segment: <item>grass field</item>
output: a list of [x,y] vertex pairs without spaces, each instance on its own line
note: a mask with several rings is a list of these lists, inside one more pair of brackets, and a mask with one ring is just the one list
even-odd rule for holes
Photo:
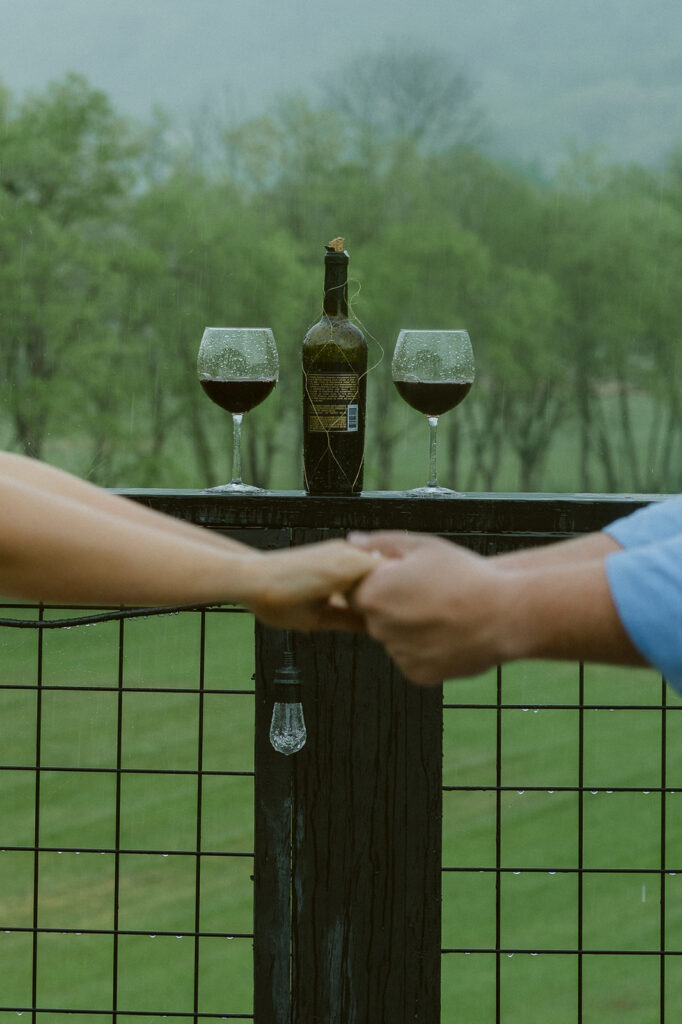
[[[147,1013],[192,1012],[195,945],[196,850],[198,700],[184,690],[198,685],[201,616],[192,614],[126,622],[122,656],[121,765],[120,820],[116,816],[119,627],[116,623],[44,633],[40,749],[41,775],[39,833],[38,923],[37,961],[37,1003],[53,1011],[111,1009],[113,937],[103,933],[115,926],[123,932],[118,941],[117,1009]],[[583,783],[588,789],[583,798],[583,867],[620,869],[614,874],[585,874],[583,908],[583,963],[585,1024],[658,1023],[659,957],[661,920],[659,874],[661,859],[661,793],[605,792],[626,787],[660,790],[662,722],[667,721],[667,785],[681,790],[666,797],[666,866],[673,874],[666,876],[665,946],[682,950],[682,713],[660,711],[661,683],[653,673],[587,668],[584,702],[615,709],[583,712]],[[502,702],[520,706],[502,711],[502,820],[500,928],[501,968],[503,1024],[572,1024],[577,1018],[577,956],[545,951],[576,949],[578,932],[577,891],[578,841],[579,795],[561,789],[578,785],[580,712],[537,705],[578,703],[578,667],[535,663],[504,670]],[[497,710],[493,707],[445,709],[444,785],[479,788],[444,792],[443,866],[476,870],[443,872],[443,947],[463,950],[443,956],[443,1024],[484,1024],[495,1019],[495,954],[496,934],[496,792],[497,754]],[[205,694],[203,770],[202,805],[199,931],[211,933],[200,940],[199,1013],[251,1012],[251,939],[234,937],[252,931],[251,858],[221,856],[253,850],[253,778],[219,773],[253,769],[253,697],[247,694]],[[36,632],[0,629],[0,711],[2,726],[0,805],[0,1003],[0,1024],[9,1024],[32,999],[32,933],[34,892],[35,772],[37,745]],[[246,614],[206,616],[205,689],[252,689],[253,622]],[[495,705],[496,679],[446,683],[445,703]],[[682,1005],[682,957],[669,957],[666,982],[669,1005]],[[123,853],[118,858],[118,917],[114,920],[116,828]],[[598,950],[639,950],[638,956],[599,955]],[[41,1013],[40,1024],[58,1024],[63,1014]],[[101,1022],[99,1014],[80,1013],[77,1021]],[[652,710],[618,710],[632,703],[650,705]],[[160,1018],[130,1016],[140,1023]]]

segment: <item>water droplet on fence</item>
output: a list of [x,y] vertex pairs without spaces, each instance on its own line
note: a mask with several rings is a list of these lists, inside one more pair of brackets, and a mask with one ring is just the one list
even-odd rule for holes
[[519,790],[517,790],[518,795],[524,795],[525,791],[526,790],[521,789]]
[[534,714],[536,714],[538,713],[540,709],[538,708],[534,708],[533,711]]
[[554,790],[550,789],[548,790],[547,791],[548,795],[552,795],[556,792]]
[[556,874],[557,872],[552,870],[551,870],[547,873],[551,876],[557,875]]
[[154,933],[150,933],[149,936],[150,939],[152,939],[156,938],[156,934]]
[[183,935],[181,934],[176,934],[175,938],[181,940],[183,937]]
[[227,935],[226,938],[230,941],[234,939],[234,935]]
[[515,953],[509,952],[511,953],[507,953],[507,957],[509,958],[513,958],[514,954]]
[[515,870],[514,869],[513,874],[517,876],[521,874],[521,871],[517,870]]
[[594,789],[590,791],[592,795],[597,795],[599,791],[595,789]]

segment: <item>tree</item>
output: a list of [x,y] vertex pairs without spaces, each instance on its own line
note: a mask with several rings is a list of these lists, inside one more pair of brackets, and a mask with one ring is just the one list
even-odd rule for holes
[[450,148],[454,143],[480,143],[484,131],[482,114],[474,101],[474,90],[470,81],[453,63],[449,53],[436,49],[426,49],[409,44],[392,41],[376,52],[364,53],[350,60],[342,76],[335,76],[326,83],[326,105],[341,114],[351,125],[361,149],[366,150],[376,144],[385,145],[398,139],[412,141],[421,151],[431,153]]
[[4,407],[14,427],[11,443],[30,454],[41,456],[50,430],[78,429],[75,413],[84,411],[83,392],[88,393],[99,372],[106,373],[106,360],[93,360],[93,348],[103,341],[116,314],[108,272],[113,240],[117,235],[116,217],[133,182],[137,142],[127,123],[115,115],[104,93],[91,89],[82,78],[72,75],[48,88],[44,96],[27,98],[17,109],[4,97],[0,196],[2,224],[0,239],[0,350]]

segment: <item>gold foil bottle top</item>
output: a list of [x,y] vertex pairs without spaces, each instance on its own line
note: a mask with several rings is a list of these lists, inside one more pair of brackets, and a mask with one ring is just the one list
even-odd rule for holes
[[345,249],[345,240],[341,237],[337,237],[327,244],[326,248],[330,251],[337,252],[343,252]]

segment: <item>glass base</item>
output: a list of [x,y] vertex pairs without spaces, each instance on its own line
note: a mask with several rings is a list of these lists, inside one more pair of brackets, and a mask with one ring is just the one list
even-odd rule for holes
[[455,495],[461,495],[461,492],[436,485],[427,484],[421,487],[408,490],[406,493],[417,496],[422,496],[445,497]]
[[240,481],[234,481],[225,484],[203,489],[206,493],[229,493],[236,494],[259,493],[265,489],[255,486],[246,484]]

